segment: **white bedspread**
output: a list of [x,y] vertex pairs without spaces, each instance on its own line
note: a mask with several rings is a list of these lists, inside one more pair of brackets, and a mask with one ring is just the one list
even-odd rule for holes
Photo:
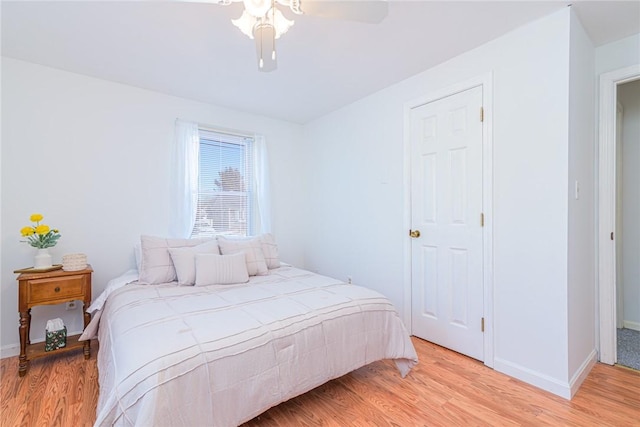
[[98,361],[100,389],[96,425],[143,426],[234,426],[251,419],[269,408],[358,368],[380,359],[394,359],[403,377],[417,362],[417,356],[408,334],[390,301],[377,292],[291,267],[281,267],[267,276],[255,277],[246,285],[200,287],[156,286],[130,284],[113,291],[104,305],[100,320]]

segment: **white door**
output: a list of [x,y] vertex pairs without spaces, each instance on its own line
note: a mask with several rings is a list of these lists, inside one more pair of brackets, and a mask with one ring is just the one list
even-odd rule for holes
[[411,116],[411,177],[412,257],[412,334],[479,360],[484,360],[483,341],[483,272],[482,195],[482,124],[481,119],[482,85],[412,109]]

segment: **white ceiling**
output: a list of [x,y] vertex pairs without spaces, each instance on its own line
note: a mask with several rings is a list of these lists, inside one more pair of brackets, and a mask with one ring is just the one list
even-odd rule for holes
[[[2,55],[86,75],[275,118],[304,123],[422,71],[495,38],[515,28],[567,6],[568,1],[390,1],[388,17],[381,24],[368,24],[303,16],[295,17],[295,25],[277,41],[279,69],[270,73],[258,73],[253,42],[231,24],[230,19],[241,16],[242,3],[229,6],[185,2],[155,1],[6,1],[1,2]],[[640,1],[573,1],[576,11],[596,46],[640,32]]]

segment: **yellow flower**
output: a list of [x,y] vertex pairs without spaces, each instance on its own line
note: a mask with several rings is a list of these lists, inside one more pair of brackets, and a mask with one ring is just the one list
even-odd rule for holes
[[43,215],[37,213],[30,215],[30,221],[34,222],[38,222],[42,220],[43,219]]
[[50,231],[50,227],[48,225],[44,225],[38,225],[35,230],[36,233],[42,235],[46,234]]
[[32,226],[23,227],[20,231],[21,234],[25,239],[21,241],[27,243],[31,246],[40,249],[50,248],[56,245],[61,236],[57,228],[51,228],[48,225],[39,223],[43,220],[43,214],[35,213],[29,217],[33,224]]
[[35,231],[34,231],[33,227],[26,226],[28,227],[23,227],[20,232],[21,232],[21,235],[25,237],[33,235]]

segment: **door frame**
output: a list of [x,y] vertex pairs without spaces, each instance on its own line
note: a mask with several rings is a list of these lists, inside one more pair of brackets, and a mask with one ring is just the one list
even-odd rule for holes
[[432,89],[425,95],[409,101],[404,104],[404,159],[403,163],[404,213],[404,300],[403,321],[412,334],[412,320],[411,239],[408,234],[411,223],[411,109],[479,86],[483,87],[482,98],[484,113],[482,143],[482,165],[483,191],[482,200],[484,217],[483,238],[483,289],[484,299],[483,303],[484,319],[484,365],[494,368],[493,283],[493,193],[492,189],[493,165],[492,131],[493,111],[493,73],[489,72],[468,80],[437,89]]
[[616,135],[617,89],[618,85],[640,79],[640,63],[625,68],[605,73],[600,76],[599,111],[598,166],[598,179],[597,214],[598,222],[596,240],[598,271],[598,304],[599,334],[598,338],[599,358],[602,363],[613,364],[617,361],[616,314],[616,241],[610,239],[610,233],[615,230],[616,200]]
[[[623,239],[616,239],[615,242],[616,249],[615,264],[616,277],[615,281],[616,293],[616,328],[622,328],[624,317],[623,303],[624,299],[624,284],[617,272],[621,271],[621,261],[619,251]],[[620,197],[620,188],[622,168],[620,168],[622,157],[622,152],[617,150],[621,147],[621,135],[622,123],[624,111],[622,104],[618,101],[616,103],[616,130],[615,135],[616,157],[616,195]],[[620,208],[620,200],[616,200],[615,214],[616,224],[615,235],[622,236],[622,232],[621,228],[622,224],[621,220],[622,212]]]

